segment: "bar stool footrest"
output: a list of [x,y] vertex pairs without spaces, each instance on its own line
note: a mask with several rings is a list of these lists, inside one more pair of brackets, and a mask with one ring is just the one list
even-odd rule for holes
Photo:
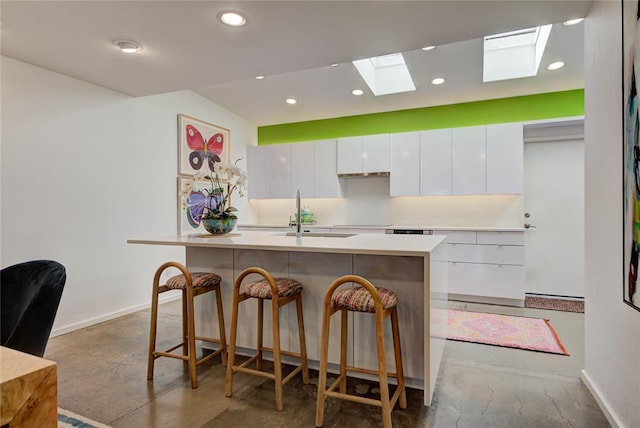
[[[357,367],[347,366],[346,369],[347,372],[351,371],[352,372],[356,372],[368,374],[378,376],[379,372],[376,370],[368,369]],[[397,373],[387,373],[387,377],[396,378],[397,380],[398,376]]]
[[[299,352],[298,353],[290,351],[286,351],[282,350],[280,352],[281,355],[285,355],[301,359],[303,358]],[[265,352],[273,353],[273,348],[266,347],[262,347],[262,351]]]
[[[335,387],[339,385],[340,376],[324,393],[325,396],[330,397],[342,399],[363,404],[366,404],[378,407],[382,407],[382,401],[369,398],[357,396],[350,394],[338,392],[334,391]],[[389,401],[389,407],[393,409],[402,392],[402,388],[397,388],[393,395]]]
[[255,369],[239,366],[233,366],[232,370],[235,372],[239,372],[249,374],[251,374],[267,378],[273,380],[275,380],[275,374],[266,372]]

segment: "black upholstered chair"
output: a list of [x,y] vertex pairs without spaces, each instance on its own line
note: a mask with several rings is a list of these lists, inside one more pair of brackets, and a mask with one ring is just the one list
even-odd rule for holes
[[21,263],[1,269],[0,286],[0,292],[1,310],[0,315],[1,345],[7,347],[41,357],[44,353],[59,304],[66,279],[66,271],[64,266],[57,262],[46,260],[39,260]]

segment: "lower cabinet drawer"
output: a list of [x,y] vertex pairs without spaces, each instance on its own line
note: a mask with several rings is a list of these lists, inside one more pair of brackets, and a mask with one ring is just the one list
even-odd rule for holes
[[482,232],[478,231],[477,234],[477,244],[515,245],[524,245],[524,232],[513,231],[487,232]]
[[449,262],[449,293],[476,296],[491,297],[511,299],[519,299],[523,300],[525,297],[525,270],[524,266],[515,266],[491,264]]
[[438,230],[434,230],[434,234],[439,235],[447,235],[448,237],[447,243],[476,244],[476,231],[460,231]]
[[453,244],[449,243],[448,250],[449,260],[457,262],[488,263],[498,264],[525,265],[525,259],[524,246],[487,245],[479,245]]

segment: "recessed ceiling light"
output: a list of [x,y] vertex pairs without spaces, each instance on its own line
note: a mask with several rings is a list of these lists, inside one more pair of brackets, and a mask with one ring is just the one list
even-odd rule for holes
[[433,78],[435,79],[431,80],[431,84],[436,85],[440,85],[444,83],[445,81],[445,79],[440,77],[438,78]]
[[352,94],[356,96],[360,96],[364,94],[364,91],[360,89],[354,89],[352,92]]
[[297,100],[294,98],[289,98],[285,99],[286,100],[284,101],[288,104],[292,105],[297,104]]
[[138,52],[142,50],[142,46],[140,43],[130,40],[117,39],[119,40],[113,40],[113,44],[117,46],[123,53],[134,53]]
[[561,61],[557,61],[559,62],[554,62],[550,64],[547,66],[547,70],[551,70],[551,71],[560,69],[560,68],[564,67],[565,63]]
[[218,19],[223,23],[229,26],[236,27],[240,27],[245,25],[247,21],[246,17],[240,13],[236,11],[223,11],[218,14]]
[[265,78],[265,76],[261,75],[257,76],[254,78],[257,80],[261,80]]
[[429,51],[435,49],[435,46],[431,45],[432,46],[427,46],[420,48],[424,51]]
[[577,19],[572,19],[564,21],[563,24],[563,25],[568,26],[572,26],[580,23],[585,19],[583,18],[575,18]]
[[340,64],[337,63],[333,63],[332,65],[331,63],[331,67],[336,67]]

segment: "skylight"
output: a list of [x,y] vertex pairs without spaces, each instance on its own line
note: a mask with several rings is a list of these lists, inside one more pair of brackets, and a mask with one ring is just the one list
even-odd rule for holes
[[401,53],[395,53],[393,54],[353,61],[355,67],[367,84],[375,96],[405,92],[416,90],[414,83],[407,68],[403,57]]
[[536,76],[552,26],[552,24],[530,28],[499,34],[484,37],[484,54],[483,81],[486,82]]

